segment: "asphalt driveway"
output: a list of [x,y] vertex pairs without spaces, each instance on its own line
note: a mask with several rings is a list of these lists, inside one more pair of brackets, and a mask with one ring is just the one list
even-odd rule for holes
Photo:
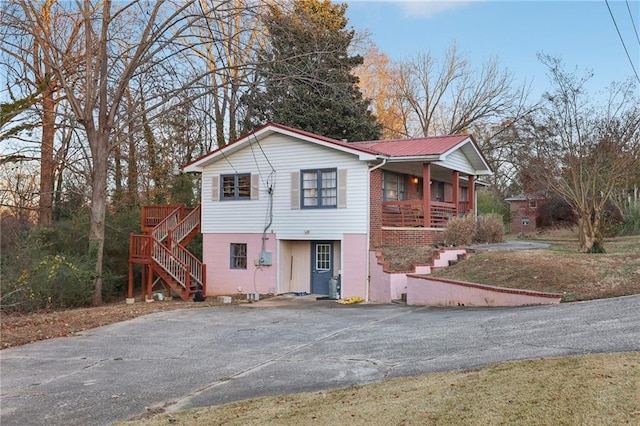
[[441,308],[392,305],[339,305],[332,301],[315,301],[308,298],[266,300],[252,306],[208,308],[157,313],[85,332],[73,337],[56,339],[0,351],[0,421],[1,425],[105,425],[137,416],[150,409],[162,407],[169,411],[189,407],[213,405],[259,396],[312,391],[439,371],[472,368],[511,360],[593,353],[640,350],[640,295],[599,301],[519,308]]

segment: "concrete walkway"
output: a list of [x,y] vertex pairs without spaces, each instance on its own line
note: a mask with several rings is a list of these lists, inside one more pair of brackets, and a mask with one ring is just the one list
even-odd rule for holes
[[106,425],[131,418],[160,407],[170,411],[182,408],[213,405],[260,396],[322,390],[438,371],[465,369],[513,360],[604,352],[640,350],[640,295],[599,301],[520,308],[435,308],[392,305],[339,305],[333,301],[316,301],[312,298],[281,298],[263,301],[251,306],[208,308],[157,313],[85,332],[75,337],[54,339],[0,351],[1,395],[0,421],[1,425]]

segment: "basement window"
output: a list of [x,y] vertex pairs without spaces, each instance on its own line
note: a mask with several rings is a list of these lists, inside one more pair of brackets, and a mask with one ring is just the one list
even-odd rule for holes
[[230,243],[230,269],[247,269],[247,243]]

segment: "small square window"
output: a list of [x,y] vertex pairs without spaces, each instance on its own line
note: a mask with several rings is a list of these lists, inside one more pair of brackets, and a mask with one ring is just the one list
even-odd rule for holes
[[537,200],[533,199],[530,199],[529,202],[529,207],[532,208],[537,208]]
[[529,222],[529,218],[522,218],[522,225],[525,226],[529,226],[530,220]]
[[247,243],[230,243],[230,269],[247,269]]
[[222,200],[247,200],[251,198],[251,175],[248,173],[245,174],[223,175],[221,181],[221,188]]

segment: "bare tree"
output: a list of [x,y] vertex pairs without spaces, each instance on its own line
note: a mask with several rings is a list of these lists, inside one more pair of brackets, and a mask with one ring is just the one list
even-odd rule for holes
[[[61,97],[60,91],[50,58],[43,53],[42,41],[51,35],[36,37],[26,23],[24,12],[16,2],[7,2],[2,5],[1,24],[3,42],[0,46],[4,66],[14,81],[13,86],[37,95],[33,96],[33,106],[39,117],[40,140],[39,149],[40,172],[39,177],[39,224],[52,225],[53,218],[54,170],[56,166],[54,162],[57,110]],[[32,2],[31,12],[41,23],[40,30],[46,32],[60,30],[51,20],[56,1],[46,0],[42,2]],[[72,29],[69,37],[74,37]]]
[[414,136],[428,136],[442,134],[454,134],[468,131],[473,125],[483,120],[498,119],[512,114],[513,105],[519,105],[524,88],[515,88],[513,74],[500,68],[499,62],[495,59],[491,60],[483,65],[480,70],[474,69],[466,58],[459,54],[454,43],[447,51],[441,60],[430,52],[422,53],[411,60],[399,64],[395,84],[395,90],[405,106],[407,111],[405,125],[406,131]]
[[534,143],[526,172],[531,176],[540,187],[559,195],[570,204],[578,219],[579,252],[597,252],[603,249],[602,221],[606,203],[611,201],[613,194],[629,182],[640,166],[640,102],[635,93],[633,82],[612,86],[605,106],[592,105],[585,91],[585,83],[591,76],[578,77],[563,70],[560,59],[544,55],[540,58],[548,68],[555,91],[546,94],[544,104],[520,128],[521,134]]
[[[89,237],[91,253],[96,257],[96,277],[93,302],[100,305],[102,299],[102,276],[104,245],[105,217],[108,197],[107,189],[109,157],[115,145],[111,137],[118,124],[116,118],[131,80],[138,74],[168,61],[189,47],[186,35],[191,27],[202,21],[203,15],[188,13],[194,1],[178,2],[161,0],[151,4],[135,0],[124,3],[107,0],[99,2],[88,0],[76,3],[57,3],[48,20],[41,19],[41,12],[36,3],[24,0],[16,1],[22,14],[9,16],[8,19],[24,19],[24,26],[40,48],[42,56],[50,66],[52,74],[63,91],[77,121],[84,129],[89,150],[91,179],[90,217],[91,221]],[[163,104],[159,97],[156,104]]]

